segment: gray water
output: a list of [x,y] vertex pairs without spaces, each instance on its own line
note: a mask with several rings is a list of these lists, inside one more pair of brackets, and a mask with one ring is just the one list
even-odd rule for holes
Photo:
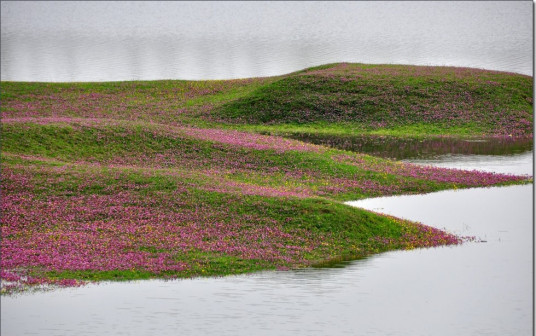
[[502,156],[506,162],[514,159],[513,154],[529,154],[534,145],[532,138],[489,137],[472,138],[445,137],[445,136],[421,138],[415,138],[379,135],[344,135],[322,134],[296,133],[285,136],[295,139],[315,144],[387,158],[399,160],[414,160],[423,160],[428,163],[430,159],[434,159],[433,163],[439,163],[444,157],[447,162],[461,162],[460,165],[465,165],[471,160],[484,161]]
[[[1,298],[1,335],[150,335],[413,335],[532,335],[532,214],[533,198],[531,185],[446,191],[424,195],[389,197],[359,201],[353,205],[418,221],[464,236],[475,236],[482,242],[468,242],[460,246],[390,252],[355,261],[342,263],[334,268],[310,269],[256,273],[252,275],[170,281],[153,280],[124,283],[106,283],[71,289],[60,289],[49,292],[29,293]],[[532,172],[532,153],[511,161],[512,172]],[[480,164],[489,170],[506,170],[503,163],[511,157],[496,156],[494,161],[487,159]],[[460,165],[454,158],[450,163]]]
[[422,165],[440,167],[482,171],[508,174],[523,175],[533,175],[533,151],[525,151],[527,152],[507,155],[470,155],[454,154],[440,155],[427,159],[408,159],[400,161]]
[[1,80],[24,81],[106,81],[162,79],[223,79],[280,75],[312,66],[334,62],[384,63],[462,66],[532,74],[532,41],[533,4],[529,1],[409,2],[157,2],[20,2],[2,1],[1,6]]

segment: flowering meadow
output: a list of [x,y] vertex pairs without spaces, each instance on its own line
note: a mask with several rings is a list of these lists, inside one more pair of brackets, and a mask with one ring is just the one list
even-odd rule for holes
[[[3,293],[24,290],[38,285],[77,286],[90,281],[165,278],[234,274],[266,269],[285,269],[310,266],[344,258],[354,258],[387,250],[431,247],[462,243],[460,237],[423,225],[350,207],[341,202],[377,196],[429,192],[443,189],[527,183],[528,177],[417,166],[276,136],[244,131],[234,120],[227,123],[223,110],[281,81],[302,76],[342,76],[350,82],[372,70],[345,70],[348,65],[337,65],[332,73],[323,68],[281,77],[226,81],[177,81],[90,83],[2,83],[1,281]],[[474,81],[482,74],[483,78],[507,75],[467,70],[426,70],[422,73]],[[381,76],[421,76],[412,69],[405,73],[382,73]],[[498,123],[500,129],[488,131],[492,135],[514,126]]]
[[533,77],[516,74],[466,68],[394,65],[370,65],[341,63],[307,69],[258,88],[249,95],[232,101],[217,108],[214,118],[238,124],[242,123],[264,125],[258,128],[276,132],[291,126],[296,130],[305,130],[314,133],[316,123],[321,128],[327,127],[343,133],[374,133],[399,135],[448,134],[474,136],[532,137],[533,123],[532,102]]

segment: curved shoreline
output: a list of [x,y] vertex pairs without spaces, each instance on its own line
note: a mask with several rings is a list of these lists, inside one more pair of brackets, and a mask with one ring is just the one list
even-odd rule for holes
[[[461,243],[459,238],[419,224],[348,207],[340,201],[387,195],[411,194],[456,188],[527,183],[527,177],[416,166],[276,136],[251,132],[262,129],[263,125],[222,124],[213,120],[217,113],[244,99],[258,99],[258,90],[269,89],[277,78],[264,81],[153,82],[46,84],[3,83],[2,99],[4,115],[2,157],[3,164],[2,203],[2,280],[25,284],[8,289],[16,291],[27,285],[51,284],[71,286],[87,281],[144,279],[227,275],[277,268],[283,269],[304,267],[341,256],[365,255],[390,250]],[[424,135],[437,128],[432,125],[408,127],[405,131],[420,129]],[[342,68],[335,66],[331,73],[337,77]],[[286,125],[267,125],[283,131]],[[357,64],[349,74],[361,73]],[[476,130],[464,126],[462,133]]]

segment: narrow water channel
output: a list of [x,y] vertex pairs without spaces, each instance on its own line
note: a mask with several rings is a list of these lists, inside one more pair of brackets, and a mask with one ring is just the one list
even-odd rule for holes
[[[418,221],[465,236],[476,236],[482,242],[469,242],[459,246],[391,252],[341,264],[337,267],[291,271],[263,272],[244,276],[168,281],[153,280],[124,283],[106,283],[78,288],[1,297],[1,335],[150,335],[413,335],[532,335],[532,228],[533,185],[447,191],[424,195],[391,197],[358,201],[352,205]],[[482,159],[459,156],[418,162],[532,175],[532,153]],[[466,163],[479,161],[478,166]]]

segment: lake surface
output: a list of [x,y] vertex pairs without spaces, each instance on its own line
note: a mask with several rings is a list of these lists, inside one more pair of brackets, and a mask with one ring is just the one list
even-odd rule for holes
[[[494,137],[478,138],[439,137],[419,138],[404,138],[393,136],[367,135],[343,135],[298,133],[287,135],[291,138],[315,144],[323,145],[335,148],[363,153],[381,157],[401,160],[428,159],[438,159],[444,156],[449,160],[455,162],[466,162],[468,158],[481,156],[498,157],[502,154],[508,161],[511,154],[521,154],[530,152],[533,147],[533,138]],[[462,154],[458,158],[450,160],[449,156]]]
[[2,1],[1,6],[1,80],[23,81],[103,81],[165,79],[223,79],[280,75],[316,65],[337,62],[385,63],[474,67],[532,75],[533,21],[533,5],[531,1],[415,2],[364,1],[350,2],[69,2],[16,2]]
[[[390,197],[358,201],[353,205],[422,222],[464,236],[475,236],[482,242],[468,242],[460,246],[389,252],[354,261],[341,263],[337,267],[288,271],[263,272],[244,276],[168,281],[153,280],[124,283],[106,283],[78,288],[26,294],[1,298],[1,335],[100,335],[105,334],[128,335],[339,335],[532,335],[532,228],[533,184],[518,186],[447,191],[423,195]],[[512,172],[532,172],[532,153],[524,153],[511,160]],[[488,159],[480,164],[490,170],[507,170],[502,163],[512,156],[495,156],[495,161]],[[455,156],[449,164],[461,165],[459,157]]]
[[440,155],[430,159],[424,159],[402,160],[401,161],[424,165],[448,168],[453,168],[471,170],[476,170],[508,174],[525,175],[533,175],[533,151],[508,155],[468,155],[454,154]]

